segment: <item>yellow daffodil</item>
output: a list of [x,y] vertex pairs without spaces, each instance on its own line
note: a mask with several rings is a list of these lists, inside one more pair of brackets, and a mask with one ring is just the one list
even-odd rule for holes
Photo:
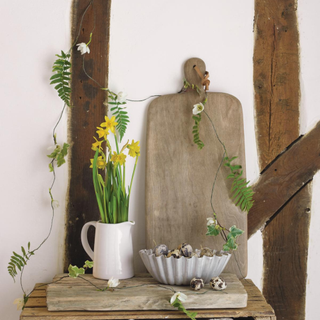
[[92,150],[96,151],[97,149],[102,150],[102,146],[100,145],[104,142],[103,141],[99,141],[94,137],[93,137],[96,141],[96,142],[92,144]]
[[111,161],[115,163],[116,163],[118,158],[118,154],[115,152],[113,152],[113,155],[111,157]]
[[126,155],[122,153],[118,154],[115,151],[111,157],[111,161],[115,164],[120,163],[118,164],[123,165],[125,163]]
[[106,115],[105,117],[105,122],[101,123],[101,127],[105,127],[108,132],[109,130],[113,133],[115,133],[115,128],[118,123],[115,120],[115,116],[112,116],[110,120]]
[[108,129],[104,129],[100,127],[97,127],[98,130],[95,132],[98,134],[99,138],[102,138],[103,137],[106,141],[107,137],[108,133],[109,135],[109,131]]
[[118,161],[120,165],[123,165],[124,164],[126,159],[126,155],[122,153],[121,152],[118,156]]
[[[105,159],[101,156],[99,156],[97,160],[97,168],[100,169],[104,169],[106,167],[106,163]],[[90,159],[91,163],[90,168],[93,168],[93,163],[94,159]]]
[[133,157],[135,157],[140,155],[140,150],[139,141],[135,142],[134,141],[134,140],[131,141],[133,142],[126,147],[129,149],[129,155]]

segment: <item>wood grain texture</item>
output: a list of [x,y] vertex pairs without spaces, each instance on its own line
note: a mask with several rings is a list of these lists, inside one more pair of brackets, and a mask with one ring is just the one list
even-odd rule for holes
[[[69,263],[80,266],[88,258],[81,245],[80,236],[82,226],[87,222],[93,220],[99,220],[99,214],[94,192],[90,164],[90,158],[94,158],[91,146],[96,128],[102,121],[106,112],[106,108],[103,104],[106,98],[104,91],[100,90],[99,86],[86,76],[83,70],[83,63],[88,74],[102,85],[107,88],[109,27],[111,0],[96,0],[89,8],[84,18],[77,43],[89,41],[90,34],[95,27],[90,47],[91,53],[81,56],[74,46],[72,53],[72,95],[71,100],[73,105],[69,113],[69,135],[68,139],[71,146],[69,161],[70,166],[66,225],[65,258],[64,270],[67,270]],[[81,18],[90,1],[86,0],[75,0],[73,4],[72,27],[72,39],[75,40],[79,30]]]
[[320,168],[320,121],[312,130],[297,141],[287,150],[281,154],[276,159],[263,173],[260,177],[257,183],[253,186],[255,203],[248,215],[248,237],[250,237],[258,230],[265,227],[266,223],[284,206],[295,194],[309,182]]
[[[175,310],[160,311],[153,311],[149,310],[145,311],[102,311],[98,312],[92,311],[75,311],[61,312],[63,311],[51,312],[47,310],[45,297],[43,298],[36,303],[34,299],[45,296],[46,292],[46,287],[40,287],[42,288],[35,289],[28,301],[26,308],[22,311],[20,319],[23,320],[92,320],[131,319],[178,319],[187,318],[183,313]],[[224,318],[222,317],[239,318],[252,317],[253,319],[266,320],[275,320],[274,316],[274,312],[270,305],[266,303],[266,301],[257,287],[256,287],[250,279],[244,279],[241,281],[248,294],[248,304],[246,308],[234,309],[197,310],[198,315],[197,318]],[[150,278],[150,275],[142,275],[145,276]]]
[[[215,291],[211,289],[209,284],[199,291],[195,292],[188,286],[177,286],[163,285],[152,279],[148,278],[134,278],[127,280],[122,280],[117,288],[112,292],[107,291],[101,292],[84,280],[80,278],[75,279],[65,278],[58,282],[48,285],[47,292],[47,306],[49,311],[79,311],[83,310],[92,311],[104,311],[155,310],[176,310],[170,303],[170,299],[173,294],[172,290],[183,292],[189,297],[183,305],[188,309],[241,308],[247,306],[247,293],[241,283],[235,275],[231,274],[223,274],[222,276],[227,284],[227,288],[223,291]],[[85,275],[84,278],[90,281],[94,281],[95,285],[100,288],[105,288],[107,285],[107,281],[94,279],[92,275]]]
[[259,162],[261,170],[267,166],[272,160],[294,140],[299,136],[299,106],[300,102],[299,63],[299,37],[297,25],[296,8],[297,5],[295,0],[255,0],[255,17],[254,32],[255,36],[254,57],[254,83],[256,120],[259,124],[256,128],[256,137],[258,146]]
[[275,308],[277,317],[279,319],[301,320],[305,318],[306,280],[309,237],[310,211],[311,201],[312,183],[309,183],[296,195],[291,200],[273,220],[272,225],[280,226],[281,232],[279,232],[279,228],[270,228],[268,225],[263,234],[264,263],[263,284],[263,293],[271,305]]
[[[296,10],[298,3],[294,0],[275,0],[269,1],[255,0],[255,29],[254,72],[255,106],[256,110],[256,128],[260,169],[262,170],[283,150],[299,137],[299,114],[300,94],[299,71],[299,39]],[[263,232],[264,264],[263,291],[267,300],[272,304],[279,319],[302,320],[305,314],[305,296],[307,275],[306,270],[308,242],[309,214],[301,214],[298,208],[310,206],[311,197],[305,188],[292,197],[291,201],[277,211]],[[281,191],[283,185],[296,185],[299,181],[295,176],[297,169],[301,164],[294,154],[291,167],[292,175],[287,175],[278,180],[278,187],[274,188],[274,192]],[[273,205],[274,197],[269,192],[264,199]],[[250,214],[250,220],[265,213],[256,209],[255,214]],[[295,228],[298,216],[300,229]],[[306,150],[305,157],[307,157],[312,150]],[[289,204],[295,202],[295,207]],[[273,179],[272,184],[277,180]]]
[[[182,94],[173,94],[160,97],[151,103],[148,110],[147,136],[146,183],[146,228],[147,248],[154,248],[154,242],[167,244],[171,250],[183,242],[188,242],[195,248],[207,246],[218,250],[222,249],[223,241],[221,237],[206,237],[206,218],[212,216],[210,201],[212,186],[215,175],[223,156],[223,149],[216,137],[210,122],[203,112],[200,126],[200,139],[204,141],[205,147],[199,151],[193,141],[192,128],[194,124],[192,117],[192,109],[194,104],[202,100],[204,96],[200,97],[196,92],[192,91]],[[229,156],[238,156],[235,162],[240,163],[244,166],[244,178],[245,171],[244,136],[241,104],[235,97],[224,93],[209,93],[205,110],[213,121],[221,140],[225,143]],[[235,251],[224,272],[235,273],[241,278],[245,277],[247,272],[247,215],[234,205],[230,198],[230,189],[232,181],[226,178],[229,173],[228,168],[222,166],[218,175],[213,197],[213,205],[221,224],[228,228],[235,225],[246,232],[239,239],[239,249]],[[186,79],[189,80],[196,73],[193,69],[193,65],[197,63],[201,71],[205,72],[205,66],[203,62],[196,59],[187,62],[185,68]],[[196,78],[189,81],[197,81]]]

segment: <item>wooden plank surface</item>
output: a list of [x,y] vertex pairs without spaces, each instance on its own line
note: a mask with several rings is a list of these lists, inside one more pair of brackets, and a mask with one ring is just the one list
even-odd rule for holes
[[252,236],[257,230],[264,227],[268,220],[272,219],[278,212],[293,196],[309,182],[320,168],[320,146],[319,142],[320,138],[320,121],[314,128],[291,146],[288,150],[281,154],[277,158],[263,173],[260,177],[257,183],[253,186],[255,203],[248,215],[248,237]]
[[[273,159],[299,136],[299,107],[300,103],[299,60],[299,37],[297,21],[297,0],[255,0],[255,18],[254,79],[257,139],[260,169],[263,170]],[[269,222],[263,233],[264,263],[263,292],[266,298],[273,306],[279,319],[301,320],[305,318],[305,297],[307,274],[307,263],[309,216],[302,207],[308,208],[311,198],[308,188],[304,188],[293,197],[284,207],[279,209]],[[299,183],[294,176],[289,175],[278,181],[280,190],[282,184],[287,185]],[[293,166],[299,167],[294,155],[291,167],[295,173]],[[271,204],[274,197],[266,197]],[[302,229],[295,229],[297,222]],[[296,250],[292,250],[293,244],[297,245]],[[257,210],[254,216],[261,215]],[[296,276],[299,275],[298,286]],[[289,205],[294,202],[296,206]],[[308,152],[304,155],[308,157]],[[253,214],[249,218],[253,218]]]
[[[173,286],[160,284],[153,279],[148,278],[134,278],[126,280],[121,280],[120,284],[113,292],[107,291],[102,292],[88,282],[81,278],[74,279],[70,278],[63,278],[61,281],[55,282],[60,276],[55,277],[53,284],[49,284],[47,290],[47,306],[49,311],[79,311],[83,310],[92,311],[113,311],[117,310],[121,311],[136,310],[172,310],[176,309],[170,303],[170,299],[174,291],[186,294],[188,298],[184,305],[188,309],[241,308],[247,306],[247,293],[235,274],[223,274],[222,276],[227,284],[227,288],[222,291],[216,291],[211,289],[209,284],[206,284],[204,288],[196,292],[191,290],[189,286]],[[105,288],[107,285],[107,281],[96,279],[91,275],[85,275],[82,277],[93,283],[99,288]]]
[[[81,265],[88,257],[81,245],[80,236],[82,227],[86,222],[99,219],[99,213],[95,197],[90,166],[90,160],[93,156],[91,146],[96,127],[103,120],[106,113],[106,108],[103,104],[106,98],[105,92],[100,90],[100,86],[87,77],[83,70],[83,63],[88,74],[104,87],[108,87],[107,81],[108,75],[108,53],[110,10],[111,0],[96,0],[88,9],[84,18],[77,43],[88,42],[92,31],[93,37],[90,46],[90,54],[81,55],[74,46],[72,56],[72,106],[69,113],[69,135],[68,140],[71,146],[71,151],[69,155],[69,183],[67,205],[65,252],[65,261],[64,270],[67,271],[69,264]],[[90,1],[86,0],[74,0],[72,16],[72,42],[76,39],[79,29],[82,16]]]
[[[204,99],[193,91],[183,94],[176,94],[166,95],[156,99],[151,103],[148,110],[147,131],[146,188],[146,232],[147,248],[153,248],[155,244],[166,243],[170,249],[177,247],[181,242],[188,242],[195,248],[207,246],[218,250],[222,249],[223,241],[221,237],[206,237],[206,218],[212,216],[210,201],[213,181],[223,155],[223,149],[216,136],[209,120],[203,112],[200,127],[200,139],[204,141],[205,147],[199,151],[193,141],[192,128],[194,124],[192,117],[192,106]],[[234,96],[224,93],[215,93],[209,92],[207,96],[208,101],[204,108],[212,120],[221,139],[226,145],[229,157],[238,156],[236,162],[242,164],[245,176],[244,134],[243,129],[242,108],[240,103]],[[213,205],[221,224],[228,228],[235,224],[246,232],[239,239],[239,249],[235,251],[224,272],[234,273],[241,278],[245,277],[247,272],[247,215],[234,205],[230,198],[231,179],[225,179],[229,173],[228,168],[222,166],[217,178],[213,199]],[[186,79],[191,83],[200,85],[198,76],[193,68],[194,64],[198,65],[201,71],[205,72],[205,66],[201,59],[194,59],[187,62],[185,68]]]
[[[36,302],[37,297],[46,292],[44,288],[35,290],[27,303],[26,307],[21,314],[20,320],[90,320],[129,319],[175,319],[188,318],[181,312],[172,310],[164,311],[102,311],[98,312],[90,311],[83,311],[51,312],[47,310],[45,298],[40,299]],[[231,317],[232,318],[252,317],[255,319],[274,320],[274,312],[271,306],[267,304],[259,289],[255,286],[251,280],[243,279],[241,281],[248,294],[248,304],[246,308],[234,309],[197,310],[198,315],[197,318]]]

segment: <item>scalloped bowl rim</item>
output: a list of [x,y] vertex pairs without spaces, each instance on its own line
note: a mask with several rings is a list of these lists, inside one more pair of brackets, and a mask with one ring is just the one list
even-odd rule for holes
[[190,258],[182,257],[178,259],[171,257],[160,256],[156,257],[152,249],[143,249],[138,252],[146,268],[154,279],[161,283],[173,285],[189,285],[192,278],[196,277],[203,279],[205,283],[209,282],[211,278],[219,276],[222,273],[232,254],[225,252],[221,255],[215,255],[212,257],[205,256],[201,257],[194,256]]

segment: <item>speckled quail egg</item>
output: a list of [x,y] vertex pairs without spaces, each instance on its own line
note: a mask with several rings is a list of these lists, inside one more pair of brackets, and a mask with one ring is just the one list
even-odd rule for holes
[[210,280],[210,285],[212,289],[220,291],[226,289],[227,287],[225,280],[223,280],[223,279],[219,277],[215,277]]
[[199,256],[196,252],[192,252],[190,258],[195,257],[199,257]]
[[178,247],[178,248],[181,252],[182,255],[186,257],[191,257],[191,255],[193,251],[192,246],[190,244],[183,242],[185,243],[180,244]]
[[167,258],[171,257],[176,258],[177,258],[177,259],[181,257],[180,252],[181,251],[177,249],[173,249],[175,250],[171,250],[167,255]]
[[206,247],[205,247],[201,249],[200,256],[201,257],[205,256],[212,257],[214,256],[213,252],[210,248]]
[[190,283],[190,285],[191,289],[195,291],[199,290],[204,287],[204,281],[200,278],[193,278]]
[[154,248],[154,252],[156,257],[163,255],[167,255],[168,253],[168,248],[165,244],[161,244],[159,245]]

